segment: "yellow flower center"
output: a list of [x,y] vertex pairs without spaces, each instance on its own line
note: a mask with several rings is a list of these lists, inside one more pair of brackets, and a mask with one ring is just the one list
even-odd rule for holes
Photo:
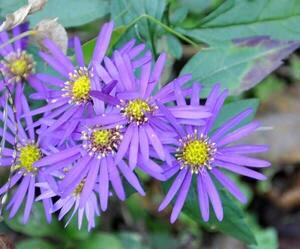
[[182,154],[182,158],[184,162],[192,166],[202,167],[209,159],[210,155],[209,151],[210,151],[208,144],[203,141],[199,140],[193,140],[189,142],[183,147]]
[[21,58],[16,60],[12,62],[11,61],[10,68],[11,72],[16,75],[21,76],[22,76],[27,73],[28,69],[28,63],[26,59],[25,58]]
[[84,101],[88,99],[89,97],[89,93],[91,89],[91,85],[90,78],[86,75],[81,75],[73,82],[72,91],[73,99],[74,97],[75,101]]
[[111,130],[97,130],[93,132],[92,137],[92,143],[97,147],[103,147],[108,145],[111,141],[111,139],[112,135],[113,135]]
[[20,151],[19,160],[20,164],[19,166],[26,169],[29,172],[35,171],[35,167],[32,165],[41,158],[41,152],[39,148],[35,145],[25,145],[27,146],[22,147]]
[[127,117],[128,118],[132,121],[139,123],[143,123],[143,122],[147,121],[145,115],[147,113],[151,112],[152,109],[150,105],[145,101],[140,99],[135,99],[137,100],[130,101],[124,109],[124,112]]

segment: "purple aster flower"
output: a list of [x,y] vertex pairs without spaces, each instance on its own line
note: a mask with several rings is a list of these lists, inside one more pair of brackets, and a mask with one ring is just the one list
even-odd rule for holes
[[[78,219],[78,228],[81,229],[83,220],[85,215],[88,225],[88,231],[95,227],[95,217],[100,215],[100,212],[96,195],[95,191],[93,190],[82,206],[80,205],[81,201],[81,197],[84,185],[84,180],[79,183],[76,187],[72,193],[63,198],[60,194],[58,190],[58,186],[55,179],[51,179],[51,185],[47,182],[41,182],[35,185],[41,188],[42,194],[35,200],[39,201],[42,200],[46,200],[54,198],[58,198],[58,200],[54,203],[52,209],[49,211],[52,213],[59,211],[58,218],[61,221],[69,212],[71,216],[69,216],[65,226],[67,226],[75,215],[77,214]],[[64,179],[64,174],[60,173],[57,171],[54,176],[61,178],[59,179]]]
[[[177,194],[170,220],[173,224],[177,218],[183,206],[188,193],[193,177],[196,178],[199,204],[202,216],[204,221],[209,221],[210,202],[218,220],[223,220],[223,207],[217,190],[214,184],[214,180],[218,181],[236,198],[243,203],[247,202],[244,195],[230,178],[223,173],[224,170],[259,180],[264,180],[265,176],[255,170],[261,168],[270,166],[270,162],[263,160],[254,158],[249,155],[266,151],[268,147],[263,145],[235,144],[240,139],[255,131],[259,127],[259,123],[254,121],[240,128],[235,129],[242,121],[252,113],[251,109],[246,110],[233,117],[213,132],[212,128],[227,95],[227,91],[221,92],[220,85],[215,85],[212,90],[206,101],[205,106],[211,110],[212,116],[206,120],[206,124],[202,127],[189,125],[179,126],[173,123],[176,127],[177,133],[168,141],[168,145],[174,156],[170,165],[165,172],[167,178],[177,175],[166,196],[159,207],[159,211],[163,210]],[[191,99],[191,103],[194,107],[199,105],[199,98],[200,84],[194,84]],[[171,116],[172,114],[165,109],[165,114]],[[181,104],[185,106],[185,100],[180,100]]]
[[[95,90],[91,94],[110,105],[114,106],[111,112],[88,119],[83,122],[88,125],[93,125],[112,126],[116,124],[120,124],[124,126],[125,130],[124,137],[117,152],[114,163],[118,163],[124,156],[128,156],[130,168],[135,168],[138,161],[138,166],[144,170],[147,168],[154,171],[159,167],[155,162],[149,159],[149,151],[154,150],[162,161],[169,160],[168,152],[163,146],[160,134],[165,133],[172,132],[173,127],[169,125],[169,119],[161,112],[160,107],[175,100],[177,94],[184,95],[191,92],[191,89],[181,90],[181,86],[188,81],[191,77],[187,75],[179,78],[171,82],[164,87],[157,91],[158,84],[162,74],[166,59],[166,54],[161,54],[152,69],[151,61],[142,66],[139,75],[133,66],[127,54],[120,54],[117,50],[113,55],[113,61],[107,58],[105,61],[106,69],[99,64],[96,71],[101,79],[108,82],[112,80],[111,76],[118,81],[115,91],[109,96]],[[200,124],[203,119],[212,115],[202,106],[178,106],[171,105],[166,107],[174,117],[178,118],[181,122],[196,123]]]
[[[0,80],[0,91],[7,87],[13,92],[15,91],[15,104],[18,114],[21,109],[21,103],[19,98],[23,92],[24,84],[22,83],[28,82],[33,88],[39,87],[39,83],[37,80],[35,72],[35,62],[32,55],[28,53],[27,49],[28,37],[18,39],[12,43],[9,43],[10,35],[7,31],[2,31],[0,34],[0,72],[3,77]],[[29,27],[29,23],[24,23],[19,25],[12,29],[12,38],[16,37],[22,34],[23,32],[28,31]]]
[[[56,170],[61,170],[67,173],[59,185],[62,200],[73,194],[80,183],[82,186],[82,190],[80,193],[79,208],[84,208],[87,202],[95,191],[99,194],[100,202],[100,207],[104,212],[107,208],[109,193],[109,185],[111,184],[112,188],[117,196],[121,200],[125,200],[126,196],[121,176],[121,174],[135,190],[142,195],[146,194],[141,186],[137,177],[123,159],[115,164],[115,155],[123,138],[122,126],[118,125],[110,128],[104,128],[100,126],[88,127],[84,127],[80,126],[71,136],[74,141],[67,149],[64,149],[45,157],[35,164],[36,167],[43,167],[48,165],[52,165],[47,168],[47,172],[51,173]],[[65,167],[70,163],[74,165],[69,168]],[[64,133],[64,131],[57,131],[57,133],[61,132]]]
[[[0,120],[1,126],[0,131],[3,136],[5,143],[0,152],[0,167],[11,167],[11,175],[7,183],[0,188],[0,195],[3,195],[3,198],[7,198],[7,193],[10,189],[14,189],[11,198],[5,208],[10,211],[9,218],[14,217],[20,208],[24,200],[25,206],[23,218],[24,224],[28,221],[36,192],[35,185],[36,181],[45,181],[46,177],[39,169],[34,166],[34,163],[41,159],[47,152],[46,146],[40,138],[36,137],[34,129],[32,126],[33,122],[31,117],[26,117],[24,121],[14,113],[12,108],[4,103],[5,100],[1,99],[1,106],[6,106],[5,110],[0,112]],[[30,111],[28,104],[24,95],[19,96],[22,109],[21,110],[21,114]],[[50,222],[51,218],[49,211],[52,206],[51,200],[44,200],[43,203],[48,222]]]
[[[74,38],[74,47],[77,64],[75,65],[71,62],[70,58],[64,54],[51,40],[44,40],[44,44],[50,53],[40,52],[40,56],[61,76],[60,78],[45,74],[37,73],[37,78],[47,86],[37,90],[31,97],[35,99],[43,99],[47,100],[48,104],[31,112],[29,115],[34,115],[49,112],[49,115],[38,121],[36,125],[43,123],[50,127],[44,133],[48,134],[60,128],[64,125],[68,125],[68,134],[75,130],[79,122],[80,117],[87,116],[93,112],[93,107],[97,109],[99,106],[103,105],[100,101],[92,98],[90,94],[90,90],[100,90],[108,94],[116,84],[114,78],[109,82],[105,82],[101,81],[95,72],[94,68],[101,64],[109,45],[110,40],[113,29],[113,23],[111,22],[103,25],[102,29],[98,36],[91,62],[87,65],[85,64],[82,50],[79,38]],[[131,41],[120,49],[120,53],[127,53],[130,58],[136,66],[150,59],[149,54],[147,54],[142,58],[135,59],[144,49],[144,45],[134,46],[136,41]],[[67,137],[66,134],[63,138]]]

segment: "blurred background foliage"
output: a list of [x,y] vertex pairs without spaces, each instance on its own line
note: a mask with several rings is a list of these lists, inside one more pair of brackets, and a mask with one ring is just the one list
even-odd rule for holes
[[[78,231],[75,220],[66,228],[56,220],[48,225],[39,204],[35,206],[30,221],[27,225],[23,225],[19,216],[10,221],[5,218],[0,224],[0,243],[8,245],[7,240],[11,239],[18,249],[189,249],[236,249],[299,249],[300,241],[300,163],[300,135],[299,131],[300,119],[300,53],[296,51],[300,44],[300,1],[296,0],[91,0],[48,0],[46,7],[28,18],[32,26],[44,18],[57,18],[67,30],[69,36],[79,35],[84,44],[84,54],[86,61],[91,57],[97,34],[102,23],[111,18],[116,24],[112,39],[111,48],[119,46],[133,37],[147,44],[156,58],[161,51],[167,51],[169,59],[162,83],[181,74],[193,72],[193,78],[204,84],[204,98],[214,82],[221,82],[223,87],[229,88],[232,94],[223,110],[215,128],[234,114],[247,107],[258,108],[257,117],[262,122],[264,131],[248,139],[257,143],[271,144],[270,152],[265,157],[272,162],[273,167],[264,171],[269,180],[258,183],[242,178],[232,176],[249,198],[248,204],[243,207],[220,189],[225,209],[225,219],[221,224],[213,218],[209,223],[201,222],[194,190],[190,190],[188,202],[178,222],[173,225],[169,223],[169,210],[162,213],[157,213],[157,207],[162,198],[162,188],[159,183],[140,173],[141,178],[148,191],[147,198],[132,194],[125,203],[111,202],[108,211],[102,214],[95,229],[89,233],[84,229]],[[27,0],[0,0],[0,20],[4,20],[6,15],[27,3]],[[1,171],[1,184],[7,180],[7,172]],[[45,66],[36,58],[41,69]]]

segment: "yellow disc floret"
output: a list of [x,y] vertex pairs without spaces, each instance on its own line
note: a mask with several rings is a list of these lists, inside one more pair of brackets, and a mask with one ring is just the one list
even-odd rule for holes
[[79,102],[87,100],[89,98],[89,94],[91,89],[91,85],[90,78],[86,75],[82,75],[76,79],[73,83],[72,90],[72,94],[75,101]]
[[21,58],[11,62],[10,67],[11,72],[14,74],[22,77],[23,75],[27,73],[28,69],[28,64],[26,59],[25,58]]
[[97,130],[93,132],[92,137],[92,141],[95,146],[100,146],[102,147],[108,145],[110,142],[112,134],[112,131],[110,130]]
[[128,119],[129,117],[130,121],[133,121],[138,123],[142,123],[146,121],[147,120],[145,116],[145,114],[151,112],[152,110],[151,106],[145,101],[140,99],[135,99],[137,100],[130,101],[124,109],[124,112]]
[[25,146],[20,149],[19,161],[19,165],[20,167],[25,169],[29,172],[31,172],[35,171],[35,167],[32,165],[41,158],[41,152],[39,148],[35,145],[30,144]]
[[182,159],[188,164],[194,166],[202,166],[208,161],[210,154],[208,145],[204,142],[200,140],[192,140],[185,145],[182,152]]

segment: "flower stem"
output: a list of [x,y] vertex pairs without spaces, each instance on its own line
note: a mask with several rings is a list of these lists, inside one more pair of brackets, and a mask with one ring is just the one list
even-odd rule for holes
[[0,49],[1,49],[10,44],[16,41],[28,36],[34,35],[38,32],[35,30],[29,30],[27,31],[22,33],[10,39],[6,42],[0,45]]

